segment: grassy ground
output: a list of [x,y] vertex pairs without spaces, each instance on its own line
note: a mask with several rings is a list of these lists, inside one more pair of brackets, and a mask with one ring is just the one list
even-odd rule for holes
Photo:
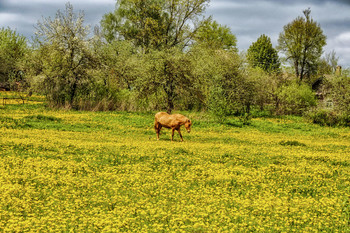
[[235,231],[248,232],[349,232],[350,226],[350,128],[329,128],[309,124],[297,117],[253,119],[250,126],[242,126],[237,119],[229,119],[226,124],[217,124],[201,113],[184,113],[194,121],[191,134],[183,132],[184,142],[175,133],[175,142],[170,141],[171,132],[164,128],[161,140],[157,141],[153,126],[153,113],[101,112],[50,111],[41,104],[0,106],[0,231],[17,232],[37,231],[78,232],[113,231],[130,232],[231,232]]

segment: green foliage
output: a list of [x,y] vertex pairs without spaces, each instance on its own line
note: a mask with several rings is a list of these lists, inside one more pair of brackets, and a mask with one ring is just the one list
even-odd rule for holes
[[255,99],[254,99],[256,87],[254,81],[247,76],[242,68],[242,60],[235,50],[212,49],[212,48],[199,45],[195,45],[190,52],[193,64],[193,72],[197,80],[199,80],[196,85],[200,86],[198,90],[202,93],[204,107],[219,118],[223,120],[227,116],[234,114],[240,114],[249,113],[251,108],[254,104]]
[[111,43],[103,44],[101,47],[96,49],[99,53],[99,56],[103,62],[102,65],[101,70],[105,70],[105,78],[104,82],[112,89],[126,89],[131,90],[134,81],[141,73],[140,69],[142,69],[143,63],[141,63],[141,59],[136,55],[136,52],[130,41],[114,41]]
[[219,24],[215,21],[210,21],[208,20],[203,22],[203,24],[198,30],[195,36],[195,39],[196,43],[203,44],[201,45],[207,46],[212,49],[226,49],[224,50],[232,49],[236,49],[236,45],[237,41],[236,36],[232,34],[230,30],[227,26],[223,26]]
[[333,126],[340,125],[341,120],[340,118],[334,111],[325,109],[318,109],[316,108],[306,113],[305,116],[309,119],[315,124],[317,124],[323,126]]
[[175,108],[175,103],[181,99],[194,97],[196,93],[194,82],[194,77],[192,73],[192,63],[187,55],[176,48],[161,51],[153,50],[146,55],[144,57],[147,70],[145,72],[146,75],[142,75],[135,81],[135,87],[140,95],[142,97],[146,97],[154,93],[158,93],[166,98],[157,101],[161,101],[160,106],[165,105],[169,113]]
[[279,144],[283,146],[306,146],[305,144],[295,140],[291,141],[281,141]]
[[[204,0],[170,1],[163,1],[149,0],[145,1],[135,0],[119,0],[116,5],[116,9],[114,13],[105,14],[101,23],[102,27],[102,33],[107,41],[105,57],[106,65],[110,70],[108,78],[111,85],[127,89],[137,96],[141,105],[148,105],[158,109],[166,109],[170,112],[176,107],[185,106],[192,108],[197,105],[198,101],[193,101],[197,98],[204,99],[193,74],[191,57],[183,50],[191,41],[198,29],[202,24],[198,18],[202,17],[208,1]],[[120,50],[123,44],[129,45],[124,50]]]
[[222,117],[234,114],[240,114],[249,113],[252,105],[254,104],[254,99],[255,87],[254,82],[246,77],[240,68],[241,62],[240,57],[234,51],[216,50],[210,57],[214,62],[211,67],[212,71],[206,75],[210,75],[210,84],[209,89],[210,93],[208,103],[208,105],[214,114],[220,114],[217,116]]
[[246,74],[247,78],[254,86],[254,105],[262,111],[266,110],[270,112],[274,112],[278,101],[277,93],[279,88],[283,85],[284,81],[281,77],[280,73],[268,73],[262,69],[258,67],[255,68],[249,67],[246,70]]
[[208,98],[208,109],[211,114],[214,115],[219,122],[224,122],[227,117],[228,116],[232,114],[232,111],[229,106],[228,103],[227,97],[225,95],[225,91],[219,86],[215,86],[211,88],[209,97]]
[[330,83],[331,87],[331,98],[333,99],[333,103],[336,111],[340,114],[343,115],[350,115],[350,76],[342,75],[344,76],[337,76],[332,79],[331,79]]
[[323,48],[326,44],[326,37],[323,32],[319,24],[310,17],[311,10],[309,9],[303,11],[305,18],[301,17],[298,17],[290,23],[284,26],[284,31],[279,35],[278,44],[278,49],[285,54],[287,60],[291,62],[291,63],[294,68],[296,76],[301,80],[308,78],[315,74],[317,70],[317,61],[321,56],[323,52]]
[[314,76],[310,79],[306,81],[311,84],[317,79],[325,75],[331,75],[336,73],[336,71],[338,64],[339,57],[337,57],[335,52],[334,50],[330,52],[325,54],[325,55],[317,60],[314,65]]
[[344,72],[343,71],[343,75],[329,75],[323,79],[320,87],[319,88],[323,98],[319,103],[317,107],[306,113],[306,117],[314,123],[321,125],[332,126],[350,126],[350,106],[349,108],[350,100],[350,80],[349,75]]
[[105,14],[101,23],[105,37],[108,42],[118,39],[131,40],[135,47],[141,47],[143,52],[148,52],[148,49],[167,49],[176,46],[184,47],[190,43],[195,33],[200,26],[198,23],[200,17],[202,17],[209,0],[179,0],[175,1],[161,0],[118,0],[116,6],[116,12]]
[[325,58],[326,64],[330,67],[331,71],[330,73],[334,73],[336,70],[337,65],[338,67],[338,63],[339,57],[335,54],[337,53],[333,50],[330,52],[325,54]]
[[0,28],[0,87],[8,89],[16,89],[15,82],[24,82],[25,70],[25,64],[26,56],[29,51],[26,38],[22,36],[8,28],[9,29]]
[[256,42],[252,43],[247,52],[247,57],[248,61],[252,67],[258,67],[269,73],[276,72],[280,71],[280,64],[278,55],[277,51],[273,48],[271,41],[269,37],[264,34],[260,36]]
[[296,82],[286,85],[284,85],[279,89],[277,94],[279,102],[278,105],[278,113],[283,114],[295,114],[300,115],[312,107],[316,106],[316,100],[315,95],[312,90],[308,85],[304,84],[300,84]]
[[328,75],[333,73],[334,72],[332,67],[328,62],[326,58],[320,58],[317,64],[317,76],[315,77],[322,77],[322,76],[327,74]]
[[140,46],[144,48],[151,46],[157,46],[161,39],[162,23],[161,6],[160,1],[148,0],[145,1],[135,0],[130,1],[126,0],[119,0],[116,5],[116,9],[114,13],[109,13],[104,16],[101,24],[107,41],[110,42],[117,39],[121,39],[133,41],[135,46]]

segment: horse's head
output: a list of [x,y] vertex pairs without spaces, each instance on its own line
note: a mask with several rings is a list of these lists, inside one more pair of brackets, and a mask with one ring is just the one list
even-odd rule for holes
[[187,119],[187,120],[184,125],[188,133],[190,133],[191,129],[192,122],[190,121],[192,120]]

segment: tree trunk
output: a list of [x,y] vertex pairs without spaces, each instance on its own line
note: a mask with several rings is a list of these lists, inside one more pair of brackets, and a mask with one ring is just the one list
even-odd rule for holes
[[70,107],[73,107],[73,104],[77,89],[77,79],[75,79],[75,80],[72,87],[70,97]]
[[295,64],[294,62],[295,70],[297,78],[301,79],[300,78],[299,71],[299,64],[296,60]]
[[168,101],[167,105],[168,103],[167,113],[170,114],[171,114],[171,113],[174,108],[174,104],[172,99],[168,97],[168,99],[167,103]]

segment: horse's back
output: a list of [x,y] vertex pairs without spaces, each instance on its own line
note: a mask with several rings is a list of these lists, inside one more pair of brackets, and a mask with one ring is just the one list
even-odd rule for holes
[[155,121],[160,122],[163,120],[161,119],[169,119],[170,117],[170,116],[168,113],[164,112],[157,112],[159,113],[155,114]]
[[165,124],[165,123],[169,122],[169,121],[171,118],[169,114],[165,112],[157,112],[159,113],[155,114],[155,122],[157,122],[161,124]]
[[170,116],[168,113],[164,112],[159,112],[155,114],[155,118],[158,119],[164,116]]
[[178,122],[182,123],[182,124],[189,120],[187,117],[181,114],[173,114],[172,116],[174,120],[176,120]]
[[155,119],[161,119],[161,118],[165,119],[180,120],[187,120],[188,118],[181,114],[171,114],[171,115],[165,112],[159,112],[155,114]]

